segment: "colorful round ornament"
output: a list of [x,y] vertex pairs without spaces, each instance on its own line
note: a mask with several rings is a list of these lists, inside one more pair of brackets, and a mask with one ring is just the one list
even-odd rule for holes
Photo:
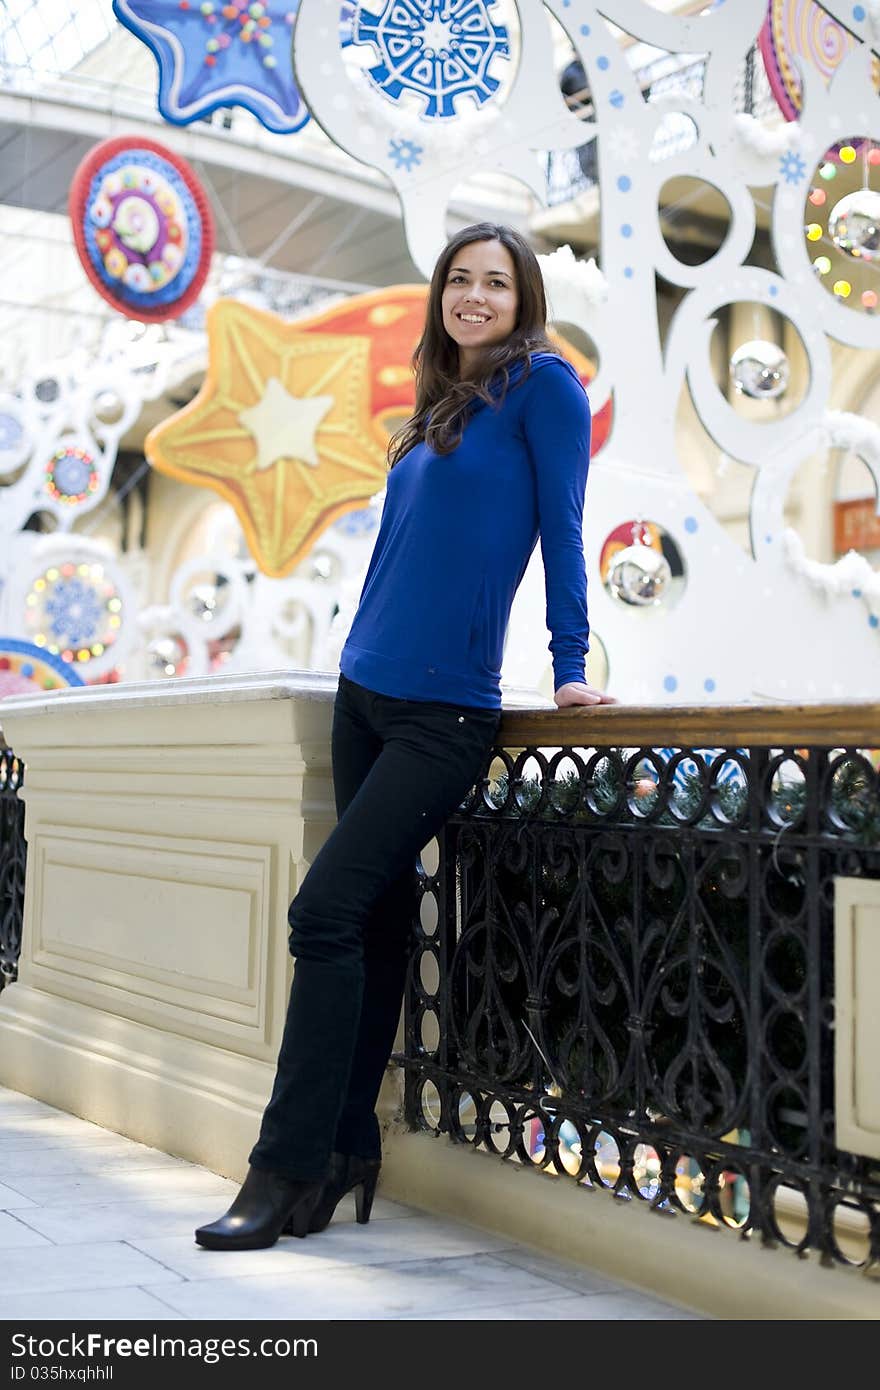
[[95,494],[99,486],[100,476],[95,459],[84,449],[71,445],[60,445],[46,464],[46,490],[53,499],[67,505],[74,506],[83,502]]
[[838,304],[847,306],[851,313],[872,315],[878,302],[874,283],[880,259],[880,190],[869,185],[876,182],[878,144],[871,138],[857,133],[827,149],[816,165],[805,210],[805,233],[808,254],[815,274]]
[[214,223],[207,197],[189,164],[159,142],[139,137],[120,137],[101,142],[83,159],[74,176],[68,205],[78,254],[90,280],[104,299],[137,320],[159,322],[180,316],[198,297],[207,276],[214,247]]
[[76,669],[56,656],[31,643],[8,637],[0,637],[0,698],[22,694],[35,694],[57,689],[85,685]]
[[[797,120],[802,104],[801,83],[792,59],[805,63],[818,70],[827,82],[841,62],[858,42],[845,28],[830,16],[824,8],[813,0],[769,0],[767,17],[759,35],[759,45],[772,92],[785,118],[790,121]],[[880,85],[880,65],[875,58],[873,66],[875,85]]]
[[123,619],[123,599],[103,565],[96,561],[67,561],[49,565],[33,581],[25,599],[25,623],[34,645],[65,663],[81,667],[98,658],[104,658],[118,640]]

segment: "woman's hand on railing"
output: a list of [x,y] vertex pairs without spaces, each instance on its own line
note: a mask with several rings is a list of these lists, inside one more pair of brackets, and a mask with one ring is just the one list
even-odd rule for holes
[[568,682],[557,689],[553,697],[556,704],[560,709],[580,705],[613,704],[618,702],[615,697],[584,682]]

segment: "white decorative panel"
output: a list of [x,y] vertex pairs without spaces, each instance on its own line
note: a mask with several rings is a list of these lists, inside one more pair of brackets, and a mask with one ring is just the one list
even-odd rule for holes
[[880,880],[838,878],[835,883],[835,1025],[836,1141],[842,1149],[880,1159],[880,960]]

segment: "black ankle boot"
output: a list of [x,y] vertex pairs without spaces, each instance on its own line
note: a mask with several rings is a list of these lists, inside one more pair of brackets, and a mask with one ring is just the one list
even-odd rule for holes
[[[312,1211],[308,1225],[308,1233],[322,1232],[330,1222],[340,1199],[355,1188],[356,1218],[359,1224],[366,1224],[369,1220],[382,1159],[365,1159],[355,1155],[346,1155],[334,1151],[331,1156],[330,1172],[324,1183],[319,1197]],[[290,1233],[289,1223],[285,1228],[285,1233]]]
[[323,1189],[323,1181],[302,1181],[288,1178],[280,1174],[250,1167],[243,1186],[228,1212],[217,1221],[197,1229],[195,1233],[196,1243],[210,1249],[244,1250],[264,1248],[273,1245],[282,1233],[303,1237],[308,1233],[310,1217]]

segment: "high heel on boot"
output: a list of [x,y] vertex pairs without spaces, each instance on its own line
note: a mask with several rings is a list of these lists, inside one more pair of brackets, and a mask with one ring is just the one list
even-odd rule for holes
[[[358,1224],[366,1224],[369,1220],[381,1165],[381,1159],[365,1159],[355,1155],[347,1155],[334,1152],[331,1156],[330,1171],[315,1205],[311,1212],[308,1228],[308,1233],[316,1233],[324,1230],[330,1222],[339,1202],[349,1192],[355,1189],[356,1217]],[[284,1230],[289,1233],[289,1225]]]
[[363,1173],[355,1193],[356,1209],[356,1219],[358,1224],[367,1224],[370,1216],[379,1174],[380,1163],[378,1160],[371,1163],[368,1170]]
[[196,1243],[210,1249],[243,1250],[265,1248],[274,1244],[282,1233],[303,1237],[307,1234],[314,1209],[323,1192],[325,1184],[322,1180],[310,1181],[295,1180],[280,1174],[251,1167],[240,1191],[227,1213],[218,1220],[195,1231]]

